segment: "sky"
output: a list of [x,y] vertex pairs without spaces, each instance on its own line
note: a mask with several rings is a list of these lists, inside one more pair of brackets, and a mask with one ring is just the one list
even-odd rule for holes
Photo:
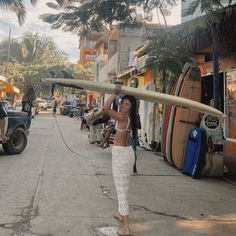
[[[17,38],[23,36],[27,32],[37,33],[41,36],[45,36],[51,38],[56,44],[58,48],[68,54],[70,62],[75,63],[79,60],[79,38],[78,36],[68,32],[64,32],[60,30],[54,30],[50,29],[50,24],[42,22],[39,18],[40,15],[46,13],[58,13],[58,12],[46,6],[46,2],[56,2],[53,0],[39,0],[35,8],[30,4],[30,0],[23,0],[26,7],[27,13],[25,21],[23,26],[19,26],[15,13],[7,10],[0,10],[0,42],[4,39],[8,38],[9,33],[9,29],[11,29],[11,38]],[[180,23],[180,3],[170,11],[173,13],[167,18],[168,24],[172,25]]]

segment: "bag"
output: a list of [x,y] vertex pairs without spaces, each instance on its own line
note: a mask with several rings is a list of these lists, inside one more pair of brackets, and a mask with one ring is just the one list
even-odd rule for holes
[[224,172],[224,156],[219,153],[213,153],[211,154],[207,153],[206,156],[206,163],[202,171],[202,176],[218,176],[223,176]]
[[101,110],[102,111],[97,111],[92,113],[87,120],[88,125],[95,125],[107,122],[110,118],[105,112]]

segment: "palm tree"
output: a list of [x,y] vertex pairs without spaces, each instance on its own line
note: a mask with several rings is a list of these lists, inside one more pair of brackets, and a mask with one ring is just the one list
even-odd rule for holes
[[[23,24],[25,19],[26,13],[25,7],[23,3],[23,0],[0,0],[0,8],[4,9],[8,9],[14,12],[17,16],[19,24],[21,25]],[[39,0],[30,0],[31,3],[34,7],[37,2]]]
[[56,58],[60,58],[65,59],[65,55],[57,49],[55,43],[48,38],[38,36],[37,34],[27,33],[21,39],[21,41],[14,41],[14,39],[11,43],[10,50],[8,53],[8,43],[10,43],[6,40],[1,42],[0,45],[0,63],[5,64],[8,60],[8,54],[9,56],[9,62],[12,63],[16,63],[33,64],[51,62]]

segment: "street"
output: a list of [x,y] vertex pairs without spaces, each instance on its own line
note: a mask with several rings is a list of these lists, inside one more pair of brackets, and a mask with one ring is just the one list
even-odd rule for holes
[[[115,236],[119,223],[111,216],[117,208],[117,200],[111,172],[111,148],[102,149],[93,144],[89,144],[88,137],[88,131],[80,131],[80,120],[57,114],[56,118],[52,118],[52,112],[42,112],[33,119],[27,146],[23,153],[19,155],[8,156],[0,148],[0,236],[91,236]],[[155,153],[139,148],[137,166],[139,174],[131,176],[129,201],[130,209],[130,227],[132,235],[139,236],[216,236],[234,236],[236,231],[236,184],[220,178],[204,178],[196,180],[184,175],[164,162],[162,158]]]

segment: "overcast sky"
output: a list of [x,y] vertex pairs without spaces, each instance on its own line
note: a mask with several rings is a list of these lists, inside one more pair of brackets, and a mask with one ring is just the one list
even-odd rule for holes
[[[3,38],[7,38],[9,33],[10,27],[12,31],[11,36],[13,38],[21,37],[25,32],[30,32],[37,33],[42,36],[50,37],[55,42],[59,49],[67,53],[71,62],[75,62],[79,60],[79,37],[68,32],[68,33],[63,32],[60,30],[54,30],[50,29],[50,24],[45,23],[39,20],[39,15],[46,13],[58,13],[57,11],[53,11],[53,9],[47,7],[46,4],[48,2],[55,2],[52,0],[39,0],[35,8],[29,4],[30,0],[23,0],[26,7],[27,13],[26,19],[24,24],[20,27],[17,20],[15,13],[5,10],[0,10],[0,42]],[[172,10],[172,15],[169,17],[167,17],[168,24],[180,24],[180,4]]]

